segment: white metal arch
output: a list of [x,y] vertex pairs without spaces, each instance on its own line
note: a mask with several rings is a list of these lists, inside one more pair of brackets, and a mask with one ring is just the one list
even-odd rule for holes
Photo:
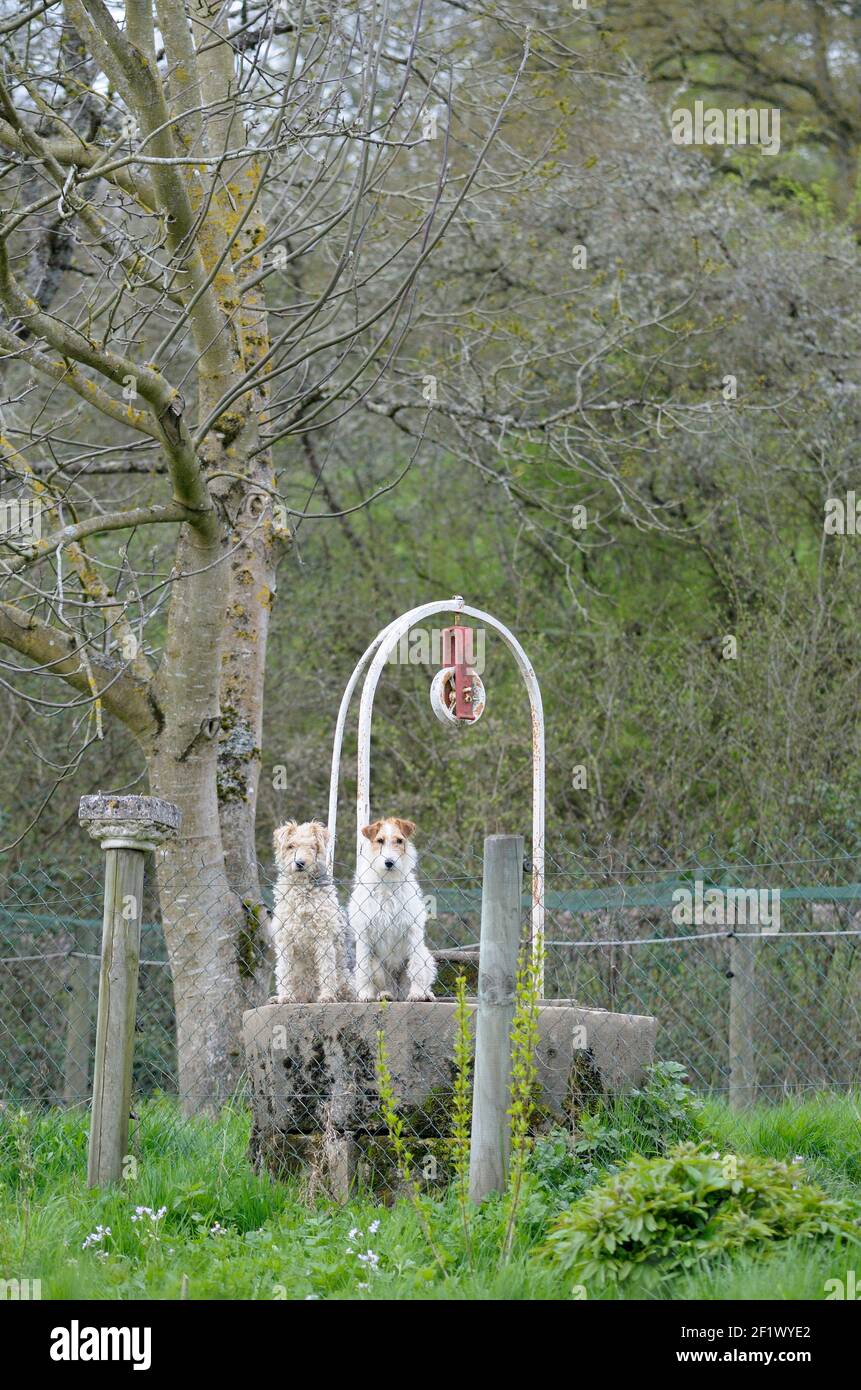
[[433,602],[412,609],[394,620],[376,635],[355,667],[343,694],[336,723],[332,757],[328,814],[330,867],[333,860],[336,834],[340,760],[347,715],[358,680],[369,660],[373,658],[363,686],[359,715],[356,838],[356,856],[358,864],[362,828],[370,821],[370,760],[371,726],[375,691],[384,666],[399,639],[425,618],[444,612],[454,612],[474,618],[499,633],[514,656],[529,694],[532,731],[533,791],[532,806],[532,883],[531,936],[534,950],[543,939],[544,898],[545,744],[543,710],[539,684],[533,668],[520,644],[507,627],[486,612],[466,606],[461,596],[449,600]]

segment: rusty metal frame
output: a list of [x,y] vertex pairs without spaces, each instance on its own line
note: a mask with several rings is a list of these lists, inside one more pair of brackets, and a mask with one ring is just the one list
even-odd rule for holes
[[375,692],[384,666],[399,640],[424,619],[441,613],[452,612],[475,619],[500,634],[514,656],[528,692],[531,713],[533,782],[532,813],[532,856],[531,937],[533,950],[537,951],[543,941],[544,923],[545,736],[543,708],[539,684],[533,668],[520,644],[508,628],[487,612],[467,606],[460,595],[451,599],[421,605],[399,616],[377,634],[356,665],[343,694],[336,722],[332,757],[328,814],[330,867],[333,861],[336,835],[340,760],[347,715],[358,680],[370,660],[371,664],[364,681],[359,712],[356,835],[356,859],[358,865],[362,827],[370,821],[370,763],[371,725]]

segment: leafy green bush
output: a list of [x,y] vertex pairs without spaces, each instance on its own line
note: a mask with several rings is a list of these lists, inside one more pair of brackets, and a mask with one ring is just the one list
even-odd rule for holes
[[666,1061],[652,1065],[647,1070],[647,1081],[641,1089],[635,1089],[617,1103],[627,1116],[630,1130],[636,1134],[636,1151],[644,1155],[665,1153],[672,1144],[697,1137],[704,1105],[687,1083],[686,1068],[678,1062]]
[[625,1095],[602,1100],[592,1109],[579,1112],[574,1136],[561,1128],[552,1130],[536,1142],[529,1159],[527,1191],[523,1203],[523,1220],[533,1234],[538,1233],[553,1217],[635,1154],[651,1156],[665,1153],[673,1144],[699,1138],[702,1103],[685,1083],[685,1068],[676,1062],[661,1062],[648,1068],[644,1086]]
[[[589,1171],[577,1162],[571,1137],[564,1129],[554,1129],[537,1141],[529,1157],[524,1182],[520,1221],[521,1226],[531,1239],[540,1236],[555,1216],[583,1194],[590,1184]],[[599,1174],[590,1179],[595,1182]]]
[[833,1199],[806,1180],[801,1166],[753,1156],[720,1155],[703,1145],[679,1144],[668,1155],[649,1158],[637,1156],[584,1195],[559,1217],[538,1254],[548,1258],[556,1268],[582,1282],[622,1281],[638,1270],[658,1277],[686,1270],[709,1257],[799,1236],[841,1238],[861,1243],[861,1203]]
[[576,1123],[576,1137],[572,1140],[571,1151],[584,1173],[586,1186],[591,1186],[598,1175],[617,1167],[635,1153],[648,1157],[663,1154],[675,1144],[701,1138],[699,1120],[703,1105],[686,1083],[684,1066],[674,1062],[664,1062],[648,1067],[645,1085],[623,1096],[615,1096],[592,1111],[580,1113]]

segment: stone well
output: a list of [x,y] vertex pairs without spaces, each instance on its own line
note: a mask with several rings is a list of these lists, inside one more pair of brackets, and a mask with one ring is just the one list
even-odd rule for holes
[[[336,1196],[345,1198],[357,1180],[379,1191],[397,1186],[396,1169],[380,1107],[375,1065],[379,1029],[383,1032],[394,1091],[416,1168],[429,1181],[446,1181],[450,1175],[450,1113],[456,1021],[455,1002],[439,1001],[423,1003],[270,1004],[244,1013],[243,1033],[253,1112],[251,1159],[277,1176],[308,1169]],[[535,1130],[569,1122],[585,1099],[636,1087],[653,1056],[656,1019],[583,1008],[564,1001],[548,1001],[539,1010],[538,1082]]]

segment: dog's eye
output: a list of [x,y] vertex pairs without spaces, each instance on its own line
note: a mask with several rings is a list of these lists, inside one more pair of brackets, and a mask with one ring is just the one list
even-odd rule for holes
[[376,841],[377,845],[382,845],[384,844],[384,840],[382,837],[378,837]]
[[402,846],[404,842],[402,838],[397,838],[396,843],[398,846]]

